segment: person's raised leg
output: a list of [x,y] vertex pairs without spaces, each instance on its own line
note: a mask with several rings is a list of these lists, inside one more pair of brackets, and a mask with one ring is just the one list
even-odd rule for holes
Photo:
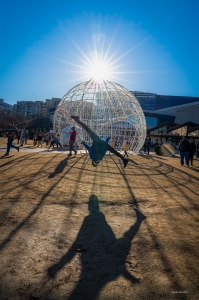
[[92,139],[95,141],[102,140],[97,136],[98,135],[94,133],[86,124],[81,121],[80,120],[78,116],[71,116],[71,118],[75,120],[79,125],[81,125],[82,128],[84,128],[91,138]]
[[122,159],[124,163],[124,169],[127,165],[129,160],[123,157],[121,154],[108,144],[106,144],[106,150],[107,150],[114,154],[118,157]]

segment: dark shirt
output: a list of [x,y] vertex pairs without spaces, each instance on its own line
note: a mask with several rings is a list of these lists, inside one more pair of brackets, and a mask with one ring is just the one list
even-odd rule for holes
[[17,134],[18,136],[18,129],[14,126],[8,126],[5,131],[7,134],[8,138],[14,138]]
[[37,141],[42,141],[42,136],[40,134],[37,138]]
[[75,141],[76,137],[76,132],[77,131],[73,130],[70,136],[70,141]]
[[194,154],[196,150],[196,146],[195,143],[190,143],[190,147],[189,152]]
[[190,144],[188,140],[182,140],[179,145],[179,150],[180,152],[184,152],[189,151],[190,147]]

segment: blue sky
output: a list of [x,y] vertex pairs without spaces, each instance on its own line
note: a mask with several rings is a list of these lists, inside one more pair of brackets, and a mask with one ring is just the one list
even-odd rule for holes
[[39,100],[44,101],[48,98],[61,97],[71,88],[82,81],[89,79],[89,74],[85,75],[81,73],[86,62],[92,55],[96,51],[112,63],[112,66],[117,73],[110,79],[133,91],[140,91],[171,95],[188,96],[199,96],[199,77],[198,73],[199,65],[199,0],[177,0],[145,0],[141,1],[127,0],[92,1],[44,0],[0,0],[0,97],[6,102],[12,104],[22,100]]

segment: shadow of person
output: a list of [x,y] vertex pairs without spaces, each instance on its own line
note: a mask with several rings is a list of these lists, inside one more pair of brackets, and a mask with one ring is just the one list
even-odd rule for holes
[[64,169],[68,164],[68,160],[72,158],[66,157],[68,158],[66,158],[59,162],[59,163],[56,167],[53,173],[51,173],[48,177],[49,179],[54,177],[58,174],[62,173]]
[[61,258],[59,262],[48,269],[48,275],[52,278],[67,264],[71,261],[77,252],[79,252],[82,266],[80,278],[78,283],[68,299],[72,300],[83,299],[87,299],[92,300],[96,298],[102,288],[109,282],[115,280],[118,276],[122,275],[133,283],[139,283],[139,280],[129,273],[125,266],[125,262],[130,249],[132,240],[138,231],[142,222],[146,217],[135,208],[136,216],[136,221],[124,235],[122,238],[116,239],[116,238],[111,228],[108,224],[103,213],[100,212],[97,195],[90,195],[88,206],[90,213],[84,220],[76,239],[69,251]]

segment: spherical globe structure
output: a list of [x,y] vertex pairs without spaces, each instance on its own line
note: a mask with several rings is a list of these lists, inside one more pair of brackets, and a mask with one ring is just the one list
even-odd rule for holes
[[[72,132],[72,128],[71,127],[73,126],[69,126],[65,127],[62,131],[60,135],[60,142],[63,147],[67,147],[69,146],[69,142],[70,136]],[[82,130],[79,126],[75,126],[76,134],[77,132],[76,137],[76,142],[74,145],[75,149],[76,147],[76,143],[78,146],[79,149],[79,146],[82,141]]]
[[[104,80],[99,83],[92,79],[81,83],[72,88],[64,95],[55,112],[53,121],[54,125],[54,132],[60,134],[65,127],[75,125],[74,120],[69,117],[73,115],[79,116],[80,120],[88,126],[102,139],[109,137],[111,137],[110,143],[119,151],[123,149],[123,145],[127,140],[129,147],[129,154],[135,155],[139,152],[144,143],[146,136],[146,121],[141,107],[135,96],[122,86],[116,83],[110,81]],[[83,129],[82,134],[82,138],[86,143],[91,144],[92,142],[87,132]]]

